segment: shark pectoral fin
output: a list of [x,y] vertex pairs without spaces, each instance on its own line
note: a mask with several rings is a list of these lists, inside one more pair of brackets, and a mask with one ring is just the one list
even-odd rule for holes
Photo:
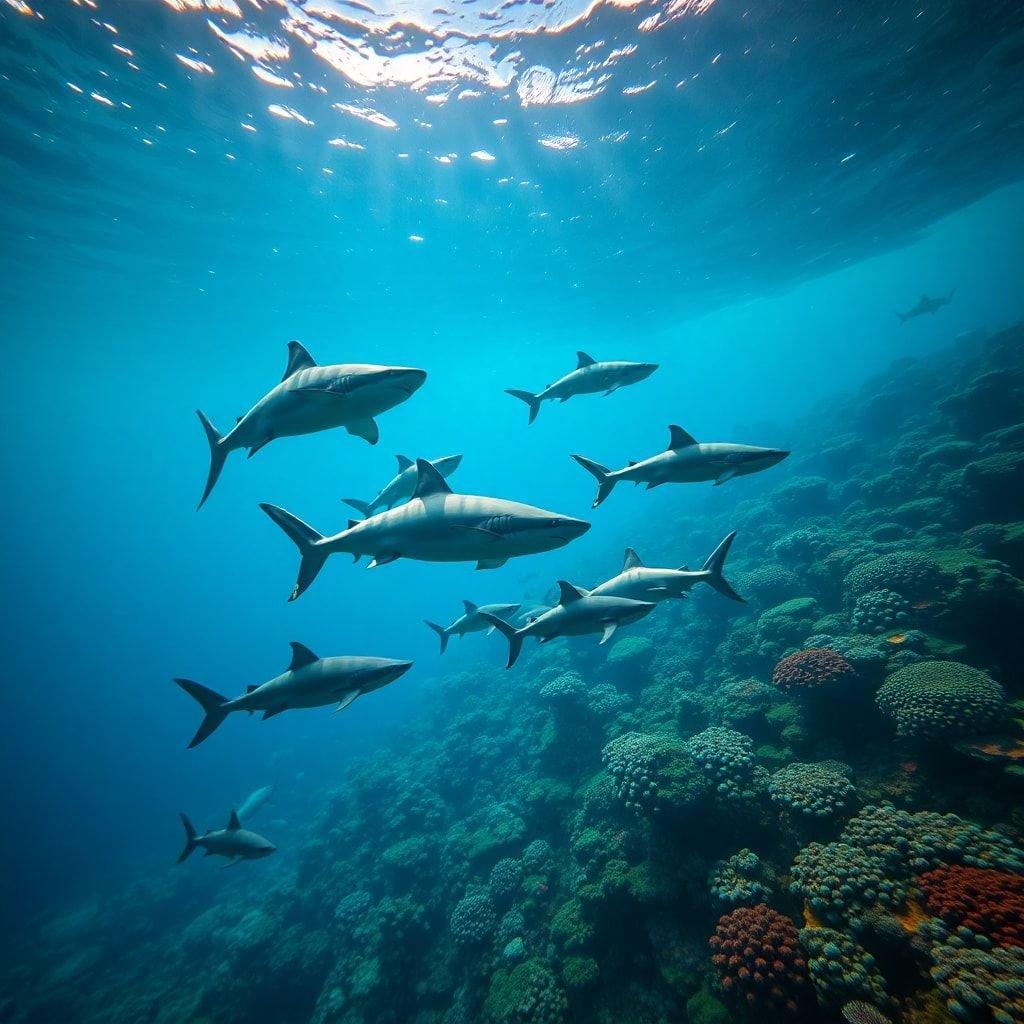
[[661,485],[664,481],[648,481],[645,489],[651,490]]
[[478,570],[499,568],[505,565],[509,558],[484,559],[480,559],[477,563],[475,568]]
[[736,469],[731,467],[725,470],[717,477],[713,486],[718,486],[723,484],[737,475]]
[[373,418],[370,417],[347,425],[346,430],[351,434],[362,438],[372,445],[376,445],[379,440],[379,427]]
[[603,393],[603,397],[610,396],[618,390],[618,386],[613,386]]
[[360,553],[354,552],[353,553],[353,563],[357,562],[361,559],[362,555]]
[[496,630],[496,627],[492,626],[487,630],[485,635],[489,636],[493,634]]
[[606,624],[599,644],[605,644],[613,635],[616,631],[617,627],[617,623],[609,623]]
[[232,867],[236,865],[240,862],[242,858],[236,856],[225,864],[221,865],[221,869],[224,869]]
[[392,552],[378,555],[374,557],[368,565],[366,569],[373,569],[393,562],[401,558],[401,554]]
[[269,437],[264,440],[250,447],[248,451],[247,458],[251,458],[259,451],[273,440],[273,437]]
[[355,690],[340,700],[332,713],[336,714],[351,705],[354,701],[359,696],[361,691]]
[[539,645],[545,645],[555,638],[549,635],[539,639]]
[[276,708],[278,709],[266,710],[264,711],[261,720],[266,720],[275,716],[283,712],[287,708]]

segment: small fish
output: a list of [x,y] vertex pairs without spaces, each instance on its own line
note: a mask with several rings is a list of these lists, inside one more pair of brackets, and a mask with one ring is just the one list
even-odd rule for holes
[[911,319],[924,315],[931,315],[950,303],[953,299],[954,291],[950,291],[948,295],[943,297],[931,298],[927,294],[923,294],[916,305],[905,313],[895,314],[900,318],[901,326]]
[[426,625],[432,629],[440,638],[440,653],[444,655],[450,636],[456,636],[460,638],[468,633],[486,631],[489,636],[496,628],[483,617],[484,613],[507,619],[521,607],[517,604],[491,604],[479,606],[465,599],[463,603],[465,612],[445,628],[428,620],[424,620]]

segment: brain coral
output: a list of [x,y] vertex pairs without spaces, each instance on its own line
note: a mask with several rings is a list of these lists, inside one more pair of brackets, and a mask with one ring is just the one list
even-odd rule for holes
[[1004,714],[1004,695],[1001,686],[983,672],[956,662],[925,661],[902,668],[888,677],[876,696],[876,701],[882,713],[894,720],[898,735],[919,738],[957,737],[982,732],[998,723]]
[[769,782],[769,793],[773,801],[789,810],[811,817],[822,818],[829,817],[845,809],[850,803],[855,793],[855,789],[848,776],[849,768],[837,762],[823,762],[815,764],[797,763],[789,764],[773,774]]
[[799,947],[797,929],[791,920],[763,903],[752,907],[740,907],[721,917],[709,944],[713,952],[712,960],[717,969],[722,990],[729,996],[743,1000],[754,1010],[798,1012],[807,992],[807,968]]
[[841,1005],[851,1000],[862,999],[884,1004],[887,998],[884,980],[878,970],[873,956],[843,932],[828,928],[805,928],[800,931],[799,938],[808,959],[808,969],[820,1002],[826,1005]]
[[504,898],[514,893],[518,888],[523,875],[522,863],[514,858],[503,858],[495,863],[490,872],[488,887],[493,898]]
[[686,748],[702,768],[714,787],[718,796],[736,800],[752,796],[755,762],[752,739],[739,732],[725,727],[716,726],[704,730],[687,741]]
[[712,870],[710,878],[710,893],[717,902],[726,906],[748,905],[764,902],[771,894],[770,883],[771,871],[754,852],[745,848],[726,859],[718,861]]
[[453,939],[458,945],[471,945],[479,943],[490,937],[495,928],[496,919],[492,903],[486,892],[480,891],[468,894],[456,904],[451,916],[450,922]]
[[1024,875],[1013,872],[955,864],[942,865],[920,876],[917,881],[928,910],[939,917],[964,940],[969,942],[980,935],[999,945],[1024,947]]
[[785,692],[808,692],[837,682],[853,675],[853,669],[849,662],[838,653],[828,648],[810,648],[787,656],[777,663],[773,672],[772,680],[776,687]]
[[638,814],[649,813],[657,814],[670,809],[682,809],[695,803],[706,792],[706,781],[700,767],[681,741],[670,735],[630,732],[617,737],[605,746],[601,758],[615,781],[618,798]]
[[878,590],[891,590],[911,600],[926,598],[934,592],[942,577],[941,571],[930,559],[916,552],[895,552],[858,564],[847,575],[844,581],[844,588],[849,598],[854,601],[868,592]]
[[857,598],[851,617],[854,626],[860,633],[875,634],[904,625],[910,619],[910,602],[901,595],[891,590],[881,589],[869,591]]
[[1024,950],[1018,947],[997,947],[986,951],[951,943],[935,945],[932,949],[933,966],[931,974],[952,1015],[960,1021],[971,1022],[984,1018],[986,1008],[995,1024],[1020,1024],[1024,1019]]

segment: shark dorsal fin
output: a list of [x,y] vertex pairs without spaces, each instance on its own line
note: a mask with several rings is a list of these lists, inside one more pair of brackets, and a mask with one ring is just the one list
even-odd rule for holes
[[559,580],[557,585],[559,589],[559,604],[566,605],[576,601],[585,596],[584,591],[565,580]]
[[583,351],[578,351],[577,356],[578,360],[577,365],[577,369],[583,368],[594,364],[597,361]]
[[466,614],[471,615],[475,614],[478,610],[478,606],[474,603],[468,600],[463,600],[464,609]]
[[227,826],[227,831],[233,831],[241,829],[241,825],[236,810],[231,810],[229,820]]
[[444,494],[452,493],[452,491],[439,471],[425,459],[417,459],[415,464],[417,468],[418,477],[416,486],[413,495],[413,499],[421,499],[437,493]]
[[285,372],[282,381],[286,380],[298,371],[314,367],[318,365],[307,350],[298,340],[293,340],[288,343],[288,359]]
[[694,437],[678,425],[670,425],[669,428],[670,433],[669,450],[675,450],[692,446],[699,444]]
[[292,649],[292,657],[289,666],[289,671],[295,671],[306,666],[314,663],[320,659],[309,648],[298,642],[293,641],[290,645]]
[[403,472],[414,465],[414,461],[400,454],[396,456],[399,472]]
[[622,571],[624,572],[644,565],[640,557],[633,548],[627,547],[625,551]]

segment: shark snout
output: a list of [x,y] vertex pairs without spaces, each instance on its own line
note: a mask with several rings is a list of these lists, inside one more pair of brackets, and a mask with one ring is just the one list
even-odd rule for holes
[[792,453],[788,450],[768,449],[764,457],[767,465],[772,466],[782,462]]
[[554,531],[560,536],[564,536],[567,541],[574,540],[586,533],[592,525],[588,522],[569,517],[560,517],[552,520],[551,525]]
[[381,686],[395,681],[411,669],[413,661],[394,661],[382,670]]
[[645,379],[655,372],[659,368],[659,364],[655,363],[641,363],[640,366],[638,379]]
[[411,395],[422,386],[428,374],[422,369],[402,367],[391,367],[386,372],[387,383],[400,389]]

